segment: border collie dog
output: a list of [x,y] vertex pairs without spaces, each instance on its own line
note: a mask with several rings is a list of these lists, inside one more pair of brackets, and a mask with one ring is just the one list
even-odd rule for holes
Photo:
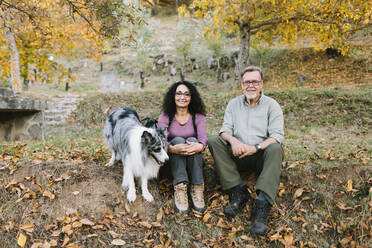
[[122,188],[128,189],[127,198],[130,203],[136,200],[135,177],[141,179],[141,185],[142,195],[147,201],[151,202],[153,197],[148,190],[148,180],[156,177],[160,168],[169,158],[166,149],[166,137],[165,128],[157,128],[153,122],[149,122],[144,127],[140,121],[137,112],[128,108],[119,108],[113,110],[106,120],[103,132],[104,138],[108,146],[112,151],[112,156],[109,162],[104,166],[112,166],[116,160],[121,160],[123,164],[123,173]]

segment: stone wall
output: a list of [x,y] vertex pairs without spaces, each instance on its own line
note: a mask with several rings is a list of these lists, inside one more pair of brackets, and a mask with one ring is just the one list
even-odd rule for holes
[[16,97],[12,91],[6,88],[0,88],[0,142],[7,141],[30,140],[44,140],[44,103],[35,99]]

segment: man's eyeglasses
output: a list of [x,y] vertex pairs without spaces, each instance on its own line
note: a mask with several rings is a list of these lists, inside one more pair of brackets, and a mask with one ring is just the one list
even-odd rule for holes
[[251,81],[243,81],[242,84],[246,86],[250,84],[254,86],[258,86],[262,81],[263,80],[258,81],[260,80],[253,80]]
[[188,92],[177,92],[174,94],[178,97],[185,96],[183,97],[187,98],[191,97],[191,94]]

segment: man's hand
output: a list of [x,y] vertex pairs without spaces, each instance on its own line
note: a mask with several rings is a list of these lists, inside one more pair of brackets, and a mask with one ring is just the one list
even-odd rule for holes
[[255,146],[245,144],[242,142],[236,139],[230,143],[232,150],[232,152],[234,156],[239,158],[240,159],[246,156],[252,155],[252,154],[256,153],[257,150],[256,150]]
[[250,145],[244,144],[244,148],[245,148],[244,152],[238,156],[240,160],[241,159],[245,157],[245,156],[249,156],[255,154],[257,151],[256,147],[252,145]]
[[240,155],[244,153],[245,149],[245,144],[240,141],[236,139],[233,140],[232,139],[230,143],[232,151],[232,152],[235,157],[239,157]]

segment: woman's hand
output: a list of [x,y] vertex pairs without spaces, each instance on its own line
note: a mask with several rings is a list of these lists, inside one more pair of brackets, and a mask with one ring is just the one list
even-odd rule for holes
[[204,146],[203,145],[203,144],[195,142],[189,142],[187,141],[186,143],[187,147],[186,151],[186,155],[192,155],[198,153],[202,151]]
[[169,152],[180,155],[187,156],[193,155],[202,151],[203,147],[204,147],[203,144],[194,142],[188,142],[185,144],[169,145]]

